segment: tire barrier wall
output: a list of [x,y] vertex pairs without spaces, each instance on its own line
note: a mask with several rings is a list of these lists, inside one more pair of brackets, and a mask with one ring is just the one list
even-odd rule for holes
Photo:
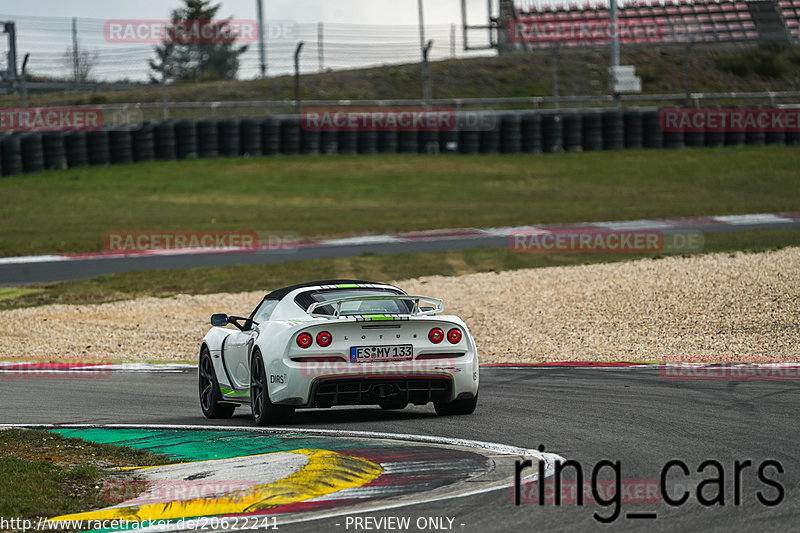
[[500,125],[500,146],[502,153],[520,153],[522,150],[522,124],[521,115],[514,113],[506,113],[501,116]]
[[278,118],[274,117],[269,117],[261,121],[260,128],[261,126],[262,154],[265,155],[270,156],[278,154],[280,149],[280,122]]
[[[577,112],[564,113],[562,118],[563,130],[563,146],[566,151],[583,151],[585,148],[583,128],[583,117]],[[599,131],[595,134],[599,136]],[[595,135],[594,131],[591,135]]]
[[20,137],[20,144],[23,168],[23,172],[38,172],[44,170],[45,166],[44,157],[44,152],[42,138],[40,135],[32,134],[25,134]]
[[155,150],[154,150],[156,159],[161,160],[176,160],[176,143],[174,127],[174,122],[170,121],[166,121],[157,124],[154,128],[155,137],[154,144]]
[[231,119],[218,121],[217,126],[218,150],[220,156],[232,157],[240,155],[239,120]]
[[44,155],[44,160],[45,168],[51,170],[67,168],[67,159],[66,152],[65,135],[60,132],[49,132],[42,136]]
[[563,113],[555,112],[547,112],[542,114],[542,144],[544,153],[554,153],[563,151]]
[[196,159],[198,156],[198,140],[197,131],[198,125],[192,120],[179,120],[174,123],[174,136],[175,154],[178,160],[191,159]]
[[134,162],[133,149],[133,143],[131,131],[123,128],[115,129],[109,131],[109,137],[110,159],[112,164],[129,164]]
[[301,130],[299,117],[293,116],[280,116],[279,135],[279,153],[286,155],[296,155],[300,153],[300,132]]
[[88,164],[88,159],[86,139],[86,133],[81,131],[76,131],[65,134],[65,148],[68,167],[72,168],[84,166]]
[[624,139],[624,123],[622,111],[611,110],[602,113],[602,125],[603,147],[606,150],[617,150],[625,148]]
[[23,165],[22,158],[20,137],[15,135],[4,135],[0,142],[0,156],[2,156],[2,162],[0,166],[3,176],[11,176],[23,173]]
[[373,130],[366,130],[357,132],[357,150],[359,154],[372,155],[378,153],[378,132]]
[[133,153],[134,162],[146,162],[155,160],[155,139],[154,128],[151,123],[144,123],[138,128],[132,131]]
[[522,114],[521,122],[522,150],[525,153],[542,153],[542,147],[541,114],[532,112]]
[[239,124],[240,155],[246,157],[261,156],[263,151],[262,130],[261,125],[258,120],[250,119],[242,119]]
[[341,155],[356,155],[358,152],[358,138],[359,132],[348,130],[338,131],[338,153]]
[[87,152],[90,165],[100,165],[102,166],[110,164],[111,160],[110,154],[109,131],[105,130],[99,130],[95,131],[91,131],[87,133]]
[[456,113],[456,127],[447,130],[313,131],[304,129],[297,115],[275,115],[264,118],[184,120],[172,120],[156,123],[144,123],[133,129],[120,128],[92,131],[11,133],[0,131],[0,176],[94,165],[125,164],[158,160],[251,156],[355,154],[438,153],[486,154],[546,153],[651,148],[673,149],[747,145],[800,145],[800,132],[668,132],[661,129],[659,110],[654,108],[622,110],[585,109],[581,110],[514,111],[466,113]]

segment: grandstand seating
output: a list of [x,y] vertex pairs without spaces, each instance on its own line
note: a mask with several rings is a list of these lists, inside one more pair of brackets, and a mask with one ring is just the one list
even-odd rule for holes
[[[620,36],[619,41],[626,44],[665,44],[714,42],[769,41],[797,42],[800,37],[800,0],[633,0],[618,7],[619,24],[654,25],[661,29],[657,37]],[[528,4],[526,8],[518,8],[518,22],[539,24],[573,25],[577,23],[600,24],[609,20],[608,3],[584,1],[580,3],[573,1],[569,4],[550,6]],[[558,41],[559,46],[575,47],[597,44],[584,39],[562,39]],[[528,44],[531,48],[550,47],[554,43],[544,38]]]

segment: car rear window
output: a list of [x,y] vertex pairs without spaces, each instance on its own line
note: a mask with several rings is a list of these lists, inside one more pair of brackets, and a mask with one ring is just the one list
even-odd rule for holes
[[[341,315],[386,314],[409,314],[413,306],[412,302],[396,300],[366,300],[367,301],[344,302],[341,307]],[[363,296],[400,295],[403,292],[386,289],[331,289],[311,291],[299,294],[295,299],[296,303],[305,310],[313,303],[337,298]],[[335,310],[333,305],[315,308],[315,313],[332,315]]]

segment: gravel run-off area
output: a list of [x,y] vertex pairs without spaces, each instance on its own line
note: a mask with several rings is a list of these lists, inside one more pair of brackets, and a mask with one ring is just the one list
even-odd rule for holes
[[[409,293],[444,298],[445,312],[463,317],[477,341],[481,362],[612,361],[719,361],[782,362],[800,360],[800,248],[789,248],[777,251],[647,259],[618,263],[532,269],[451,277],[435,276],[394,282]],[[177,360],[194,361],[213,312],[247,315],[265,293],[260,291],[234,294],[182,295],[166,298],[151,297],[94,305],[51,305],[0,311],[0,357],[30,359]]]

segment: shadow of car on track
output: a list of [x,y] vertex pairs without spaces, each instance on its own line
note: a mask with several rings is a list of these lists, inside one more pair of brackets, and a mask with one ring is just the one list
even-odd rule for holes
[[[437,418],[438,416],[431,407],[409,408],[402,410],[386,410],[371,408],[340,408],[305,410],[298,410],[291,423],[285,425],[292,427],[327,425],[342,425],[346,424],[351,426],[355,423],[384,422],[403,421],[420,419]],[[256,426],[247,407],[243,406],[230,419],[218,419],[213,421],[213,425],[220,426]],[[199,418],[185,421],[187,424],[194,425],[209,421]],[[281,427],[279,424],[273,427]]]

